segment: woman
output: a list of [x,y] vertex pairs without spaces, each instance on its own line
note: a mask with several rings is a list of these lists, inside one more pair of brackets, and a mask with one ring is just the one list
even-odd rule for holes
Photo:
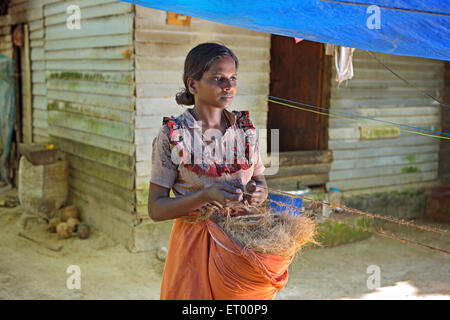
[[[204,206],[211,204],[222,208],[246,200],[251,205],[259,205],[266,199],[268,194],[263,173],[264,169],[256,141],[256,130],[251,121],[247,111],[231,111],[225,110],[231,105],[237,89],[237,79],[238,59],[231,50],[219,44],[211,43],[204,43],[193,48],[186,57],[183,78],[185,89],[176,96],[177,103],[181,105],[194,105],[178,117],[164,117],[162,128],[153,142],[152,171],[148,202],[149,215],[155,221],[175,219],[171,235],[163,277],[161,292],[161,299],[215,299],[208,276],[209,246],[212,240],[205,223],[191,223],[183,217],[194,215]],[[176,198],[169,198],[170,188],[174,191]]]

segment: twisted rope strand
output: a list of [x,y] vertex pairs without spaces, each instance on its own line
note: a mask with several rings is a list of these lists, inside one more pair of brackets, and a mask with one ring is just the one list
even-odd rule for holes
[[[332,209],[340,208],[344,210],[349,212],[367,216],[373,218],[384,220],[395,223],[405,225],[409,227],[412,227],[427,231],[433,232],[448,236],[449,234],[447,230],[445,230],[419,225],[403,220],[396,219],[392,217],[386,216],[382,216],[375,214],[356,209],[350,208],[344,205],[340,206],[337,206],[325,201],[318,200],[314,200],[303,196],[294,195],[278,190],[266,187],[266,189],[271,192],[274,193],[287,196],[294,198],[300,198],[306,201],[313,202],[311,203],[325,205]],[[285,203],[281,205],[286,206]],[[264,189],[265,187],[260,186]]]

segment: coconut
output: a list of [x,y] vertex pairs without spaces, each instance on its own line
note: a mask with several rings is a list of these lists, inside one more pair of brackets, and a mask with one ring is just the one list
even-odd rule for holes
[[161,246],[163,247],[158,248],[156,255],[157,259],[164,262],[166,259],[168,251],[167,247]]
[[72,233],[72,229],[67,223],[63,222],[59,224],[58,224],[56,228],[56,230],[59,236],[64,239],[71,237]]
[[56,217],[57,218],[52,218],[49,222],[49,224],[46,230],[47,232],[54,233],[56,232],[57,225],[61,223],[62,222],[61,219]]
[[77,227],[80,223],[80,220],[76,218],[74,218],[72,217],[67,220],[68,227],[69,225],[70,229],[71,227],[74,233],[75,232],[77,231]]
[[77,206],[71,205],[66,207],[65,207],[60,210],[60,217],[63,222],[64,222],[68,221],[69,218],[75,218],[81,221],[80,216]]

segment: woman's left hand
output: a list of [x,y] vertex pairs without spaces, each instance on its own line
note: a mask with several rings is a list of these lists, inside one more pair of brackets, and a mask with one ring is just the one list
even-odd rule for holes
[[246,186],[246,198],[249,204],[251,205],[258,206],[262,204],[266,199],[268,195],[268,191],[267,189],[257,185],[255,181],[254,180],[250,180],[248,184]]

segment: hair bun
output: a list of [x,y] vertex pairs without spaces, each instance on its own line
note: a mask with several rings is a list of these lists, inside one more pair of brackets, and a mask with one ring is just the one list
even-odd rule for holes
[[189,106],[190,105],[194,105],[195,101],[194,96],[189,92],[185,89],[184,88],[181,92],[177,93],[175,99],[178,105],[185,105]]

